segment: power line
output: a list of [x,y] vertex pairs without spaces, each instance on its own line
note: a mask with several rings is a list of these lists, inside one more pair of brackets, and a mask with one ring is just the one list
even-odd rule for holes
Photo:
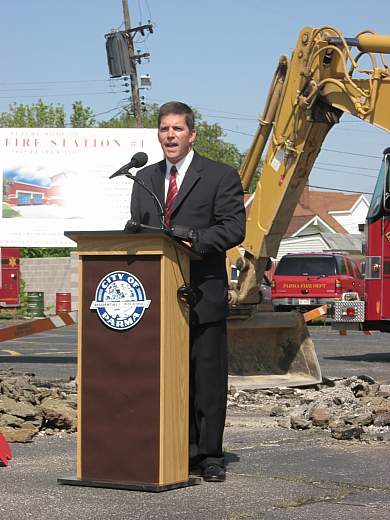
[[123,78],[111,78],[107,79],[96,79],[74,80],[69,80],[47,81],[31,81],[25,82],[27,81],[19,82],[6,82],[0,81],[0,86],[5,85],[20,85],[18,84],[25,85],[39,85],[54,84],[75,83],[81,83],[98,82],[117,81],[125,79]]
[[151,11],[148,0],[145,0],[146,7],[148,11],[148,15],[150,20],[152,20],[152,16]]
[[115,111],[113,110],[118,110],[119,107],[117,106],[113,108],[106,111],[95,114],[96,113],[92,114],[94,118],[95,117],[99,117],[98,116],[106,114]]
[[258,121],[258,118],[248,117],[236,117],[219,115],[207,114],[203,114],[204,116],[219,119],[227,119],[234,120]]
[[[361,157],[372,158],[377,159],[381,159],[381,156],[377,156],[366,154],[362,154],[332,149],[326,148],[321,148],[321,150],[336,153]],[[221,129],[227,132],[229,132],[236,133],[247,136],[254,137],[254,134],[251,134],[243,132],[225,128]]]
[[307,185],[308,187],[313,188],[323,189],[331,191],[342,192],[348,193],[359,194],[373,195],[373,193],[372,192],[356,191],[344,189],[339,189],[331,187],[332,188],[325,187],[323,186]]
[[[52,97],[75,96],[97,95],[114,94],[119,94],[127,92],[125,91],[107,91],[103,92],[92,92],[70,93],[51,94],[35,95],[24,95],[16,96],[19,98],[38,98]],[[14,96],[0,96],[0,99],[14,99]]]
[[[354,172],[340,172],[340,170],[337,170],[319,167],[314,165],[313,170],[315,169],[323,171],[325,173],[329,172],[330,173],[337,173],[345,175],[352,175],[361,177],[372,178],[377,178],[377,175],[361,174]],[[360,168],[355,168],[358,169]]]
[[[18,92],[22,92],[37,91],[42,92],[42,87],[31,87],[33,88],[28,88],[18,89]],[[15,89],[0,89],[0,93],[7,92],[15,92]],[[66,90],[67,89],[71,89],[75,87],[73,85],[68,87],[63,85],[62,89]],[[80,88],[84,88],[88,89],[92,86],[88,85],[83,86],[79,85],[78,87]],[[121,87],[123,85],[109,85],[112,89],[115,88]],[[20,97],[19,94],[15,94],[14,98],[15,97]],[[55,95],[55,92],[52,92],[52,95]],[[45,95],[44,91],[41,95]]]
[[254,134],[252,134],[240,131],[224,128],[221,128],[225,131],[239,134],[251,137],[253,138],[254,136]]
[[361,167],[362,166],[357,167],[352,165],[341,164],[337,163],[327,163],[317,162],[314,164],[319,165],[326,165],[339,167],[356,169],[361,170],[373,171],[377,172],[378,170],[377,168],[373,168]]
[[[235,115],[244,117],[244,119],[250,119],[258,121],[258,120],[257,116],[256,118],[252,115],[233,112],[220,110],[211,107],[207,107],[198,105],[191,105],[194,109],[198,110],[202,109],[206,110],[210,110],[218,113],[219,112],[223,114]],[[165,102],[165,100],[160,98],[152,98],[148,96],[148,100],[154,102]],[[245,134],[248,135],[254,135],[252,134]]]
[[348,155],[356,156],[360,157],[364,157],[377,159],[381,159],[381,157],[379,156],[375,156],[366,154],[362,154],[350,152],[343,151],[332,149],[326,148],[322,148],[322,150],[330,152],[343,154]]
[[143,18],[143,16],[141,4],[140,0],[138,0],[139,15],[140,17],[139,25],[141,25]]

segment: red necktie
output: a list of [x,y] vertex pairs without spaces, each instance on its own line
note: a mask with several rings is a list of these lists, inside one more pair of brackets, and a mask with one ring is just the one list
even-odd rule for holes
[[171,211],[178,192],[178,190],[176,182],[176,178],[177,170],[175,166],[172,166],[170,172],[170,178],[168,191],[166,200],[165,205],[165,220],[168,227],[170,225],[170,221]]

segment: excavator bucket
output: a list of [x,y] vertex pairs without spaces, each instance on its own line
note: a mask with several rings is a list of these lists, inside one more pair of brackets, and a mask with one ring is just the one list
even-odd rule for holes
[[302,315],[297,312],[280,313],[276,312],[258,312],[246,319],[233,318],[228,320],[228,342],[229,384],[237,388],[255,389],[260,388],[269,388],[283,386],[302,386],[320,383],[322,379],[320,367],[310,335]]

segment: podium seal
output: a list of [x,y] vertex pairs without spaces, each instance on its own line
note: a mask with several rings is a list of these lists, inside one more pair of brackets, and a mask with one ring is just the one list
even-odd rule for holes
[[124,271],[116,271],[106,274],[100,281],[96,289],[95,298],[90,305],[90,309],[95,309],[102,322],[109,327],[116,330],[125,330],[134,327],[141,319],[145,311],[149,307],[151,300],[146,299],[145,291],[143,286],[139,279],[131,273]]

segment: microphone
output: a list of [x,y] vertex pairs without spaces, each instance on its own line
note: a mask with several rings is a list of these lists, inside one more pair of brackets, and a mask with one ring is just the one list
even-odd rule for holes
[[128,174],[128,171],[132,168],[140,168],[144,166],[147,162],[148,161],[148,157],[146,153],[142,152],[138,152],[134,154],[129,163],[123,166],[110,176],[109,179],[111,179],[117,176],[124,175]]

